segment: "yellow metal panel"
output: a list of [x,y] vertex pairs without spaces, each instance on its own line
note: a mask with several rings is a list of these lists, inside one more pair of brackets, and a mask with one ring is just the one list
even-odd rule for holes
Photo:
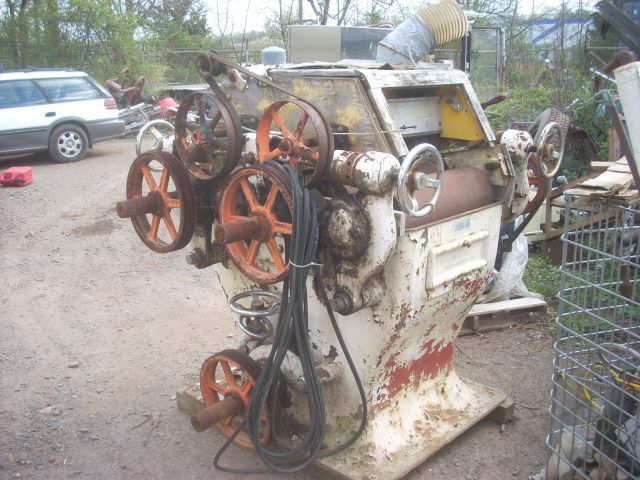
[[[457,88],[443,88],[438,91],[440,98],[440,103],[442,119],[442,130],[441,137],[456,139],[474,141],[484,139],[482,132],[465,96]],[[445,94],[454,91],[458,101],[462,106],[461,111],[455,111],[451,104],[445,100]]]

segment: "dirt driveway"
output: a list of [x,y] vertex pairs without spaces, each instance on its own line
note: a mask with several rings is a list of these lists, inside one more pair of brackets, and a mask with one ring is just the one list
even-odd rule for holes
[[[217,472],[211,465],[214,452],[223,444],[217,430],[198,434],[191,428],[188,417],[176,408],[175,390],[196,383],[201,362],[214,351],[235,346],[239,338],[217,278],[211,269],[197,270],[185,263],[186,250],[164,255],[154,254],[140,242],[128,221],[118,219],[113,204],[123,197],[126,176],[135,152],[131,139],[100,144],[80,163],[57,165],[44,156],[0,160],[0,170],[13,165],[31,164],[35,183],[23,188],[0,188],[0,464],[0,478],[185,479],[232,479],[244,476]],[[410,474],[407,479],[483,479],[524,478],[540,470],[545,457],[544,444],[548,423],[546,414],[552,353],[550,329],[541,324],[460,339],[456,352],[458,373],[504,390],[518,402],[517,419],[500,432],[498,424],[485,420]],[[258,466],[256,455],[231,448],[224,463],[235,467]],[[298,479],[321,478],[307,473],[288,477]],[[253,478],[276,479],[281,475],[266,475]]]

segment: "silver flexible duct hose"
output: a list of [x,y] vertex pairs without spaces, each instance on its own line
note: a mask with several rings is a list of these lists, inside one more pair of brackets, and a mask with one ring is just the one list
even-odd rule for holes
[[439,3],[422,9],[399,25],[395,30],[390,33],[378,44],[377,55],[377,61],[393,64],[412,64],[417,62],[425,56],[432,53],[436,46],[440,46],[465,35],[467,31],[467,16],[455,0],[443,0]]

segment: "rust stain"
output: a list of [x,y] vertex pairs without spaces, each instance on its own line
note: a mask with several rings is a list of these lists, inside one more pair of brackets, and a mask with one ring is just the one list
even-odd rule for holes
[[434,377],[443,371],[449,370],[452,366],[454,347],[454,341],[442,346],[442,341],[436,343],[432,339],[424,343],[421,349],[424,353],[420,357],[410,360],[404,364],[399,364],[395,361],[401,352],[394,353],[386,362],[384,368],[387,380],[386,384],[377,392],[376,402],[371,409],[372,414],[388,408],[393,397],[408,386],[417,387],[421,382]]

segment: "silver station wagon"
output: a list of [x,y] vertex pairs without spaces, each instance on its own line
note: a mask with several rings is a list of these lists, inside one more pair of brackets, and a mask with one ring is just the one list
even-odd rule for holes
[[0,155],[8,155],[48,151],[54,160],[60,162],[72,162],[81,160],[95,143],[119,136],[124,133],[124,121],[120,119],[116,102],[106,89],[84,72],[52,70],[25,70],[0,72]]

